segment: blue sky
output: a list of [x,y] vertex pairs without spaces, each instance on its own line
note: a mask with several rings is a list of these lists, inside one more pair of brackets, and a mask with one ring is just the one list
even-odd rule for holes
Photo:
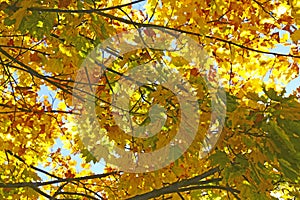
[[[299,73],[298,77],[289,82],[286,87],[286,94],[290,94],[297,89],[300,85],[300,75]],[[278,44],[276,48],[271,49],[270,51],[275,53],[288,54],[290,53],[290,46],[285,46],[281,44]],[[282,37],[284,33],[288,33],[289,35],[289,32],[285,31],[279,30],[279,36]],[[287,43],[292,43],[291,39],[287,40]]]
[[[78,154],[76,155],[72,155],[68,149],[63,148],[64,145],[60,139],[56,139],[55,143],[51,149],[51,152],[55,152],[58,148],[61,148],[61,152],[63,156],[65,156],[70,155],[72,159],[76,161],[77,162],[76,171],[79,172],[83,170],[84,170],[80,165],[80,164],[82,160]],[[43,85],[42,84],[41,89],[38,93],[38,96],[41,98],[38,100],[42,101],[46,95],[48,98],[49,102],[53,103],[53,109],[57,109],[58,103],[61,102],[57,99],[55,99],[56,92],[54,91],[49,90],[49,88],[47,86]],[[96,173],[103,173],[105,165],[105,163],[103,159],[96,163],[91,162],[91,170]],[[42,164],[39,164],[38,167],[47,171],[51,171],[51,168],[49,167],[43,167]],[[46,176],[42,173],[38,172],[38,174],[43,180],[47,180],[47,176]]]

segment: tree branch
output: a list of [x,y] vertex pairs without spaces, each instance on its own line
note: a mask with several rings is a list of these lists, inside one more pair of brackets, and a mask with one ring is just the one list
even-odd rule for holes
[[189,190],[204,189],[218,189],[225,190],[230,192],[238,199],[240,198],[235,194],[240,192],[239,191],[235,189],[228,187],[221,186],[215,185],[203,185],[206,184],[213,183],[217,183],[223,179],[219,178],[218,178],[202,181],[201,180],[221,171],[219,167],[215,167],[204,173],[198,176],[185,180],[178,182],[176,182],[165,187],[159,189],[155,189],[149,192],[126,199],[129,200],[141,200],[153,198],[158,197],[165,194],[169,194],[173,193],[191,191]]
[[34,49],[30,47],[29,48],[20,46],[16,46],[4,45],[0,45],[0,47],[5,48],[10,48],[19,49],[23,49],[28,51],[32,51],[45,55],[51,55],[51,54],[41,51]]
[[[146,24],[137,22],[133,22],[129,20],[109,14],[98,10],[93,9],[91,10],[80,10],[80,14],[81,13],[96,13],[104,17],[105,17],[127,24],[136,26],[140,28],[142,27],[146,27],[158,29],[162,29],[169,30],[196,36],[203,37],[221,42],[227,43],[240,48],[255,52],[260,53],[277,56],[283,56],[287,57],[300,58],[300,56],[296,55],[288,54],[284,54],[267,51],[263,51],[258,49],[251,48],[228,40],[216,37],[193,32],[184,30],[182,30],[170,27],[153,24]],[[71,13],[78,13],[79,11],[77,10],[69,10],[53,9],[35,8],[31,11],[50,12]]]
[[120,5],[104,8],[98,9],[80,10],[63,10],[59,9],[45,8],[35,7],[27,8],[28,11],[37,11],[48,12],[65,13],[93,13],[102,11],[106,11],[110,10],[119,9],[123,7],[125,7],[130,6],[144,1],[146,0],[137,0],[132,2]]
[[[52,200],[56,200],[55,196],[59,195],[60,194],[66,194],[65,192],[61,192],[62,188],[69,183],[76,184],[74,185],[83,184],[79,181],[85,180],[98,179],[113,175],[120,173],[116,171],[107,173],[91,175],[90,176],[86,176],[71,178],[61,178],[55,175],[49,173],[32,165],[28,166],[35,170],[45,174],[53,178],[54,178],[58,179],[53,181],[37,182],[31,182],[11,183],[1,183],[0,181],[0,188],[12,188],[10,189],[24,188],[26,187],[31,188],[40,194]],[[63,183],[55,193],[52,197],[38,188],[41,186],[59,184],[59,183]],[[24,160],[20,157],[14,154],[9,150],[4,151],[13,156],[23,163],[26,164]],[[95,199],[103,199],[102,197],[93,191],[87,188],[84,188],[88,191],[95,194],[95,195],[99,197],[100,198],[96,198],[92,197]],[[82,196],[91,197],[90,195],[86,195],[81,193],[76,193],[76,194],[77,195]],[[75,195],[73,192],[72,195]]]

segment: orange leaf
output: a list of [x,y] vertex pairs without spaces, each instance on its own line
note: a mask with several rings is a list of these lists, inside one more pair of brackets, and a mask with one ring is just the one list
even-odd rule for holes
[[73,178],[76,176],[70,171],[72,170],[68,170],[65,174],[65,177],[68,178]]
[[30,54],[30,61],[34,62],[38,62],[41,61],[41,58],[39,57],[37,52],[32,53],[34,54]]
[[58,5],[59,8],[66,8],[71,4],[71,0],[59,0]]

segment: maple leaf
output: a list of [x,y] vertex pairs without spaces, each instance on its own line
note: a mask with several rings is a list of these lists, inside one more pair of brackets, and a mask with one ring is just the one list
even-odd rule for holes
[[[0,155],[0,199],[218,199],[273,199],[275,195],[285,199],[299,198],[300,156],[300,117],[299,86],[293,94],[286,94],[287,84],[299,74],[300,56],[298,46],[300,38],[300,5],[298,0],[280,1],[179,0],[93,1],[52,0],[44,1],[14,1],[2,0],[0,4]],[[142,173],[122,171],[122,165],[138,169],[142,159],[147,161],[147,170]],[[273,50],[281,44],[291,49],[289,55]],[[192,138],[191,129],[196,133],[186,151],[181,152],[186,140]],[[172,162],[158,169],[153,165],[163,163],[170,158],[174,158]],[[133,79],[130,73],[141,66],[146,66]],[[196,109],[184,112],[193,102],[193,97],[197,99]],[[121,107],[116,104],[116,98],[129,98]],[[142,157],[160,151],[160,158]],[[190,125],[195,114],[201,116],[195,125]],[[185,134],[179,138],[175,136],[181,128]],[[219,85],[225,92],[221,95],[217,89]],[[138,30],[138,34],[127,35],[133,30]],[[227,113],[218,106],[225,104]],[[121,50],[118,42],[125,40]],[[121,90],[126,92],[122,97],[118,96]],[[140,45],[138,49],[132,50],[133,45]],[[197,45],[189,45],[189,38]],[[166,111],[154,109],[158,105]],[[173,80],[169,85],[164,83],[169,79]],[[205,50],[207,57],[200,55]]]

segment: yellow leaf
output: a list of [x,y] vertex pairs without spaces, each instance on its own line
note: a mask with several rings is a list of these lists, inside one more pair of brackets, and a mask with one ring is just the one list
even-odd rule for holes
[[70,57],[72,56],[71,51],[69,50],[67,50],[69,49],[62,44],[59,44],[59,50],[64,54]]
[[300,30],[299,29],[297,30],[296,31],[292,33],[291,38],[294,43],[297,43],[300,39]]
[[289,33],[285,32],[287,33],[284,33],[282,37],[280,38],[280,42],[283,43],[285,43],[289,38]]
[[58,108],[60,108],[62,110],[66,110],[67,107],[66,106],[65,102],[62,101],[58,103]]

